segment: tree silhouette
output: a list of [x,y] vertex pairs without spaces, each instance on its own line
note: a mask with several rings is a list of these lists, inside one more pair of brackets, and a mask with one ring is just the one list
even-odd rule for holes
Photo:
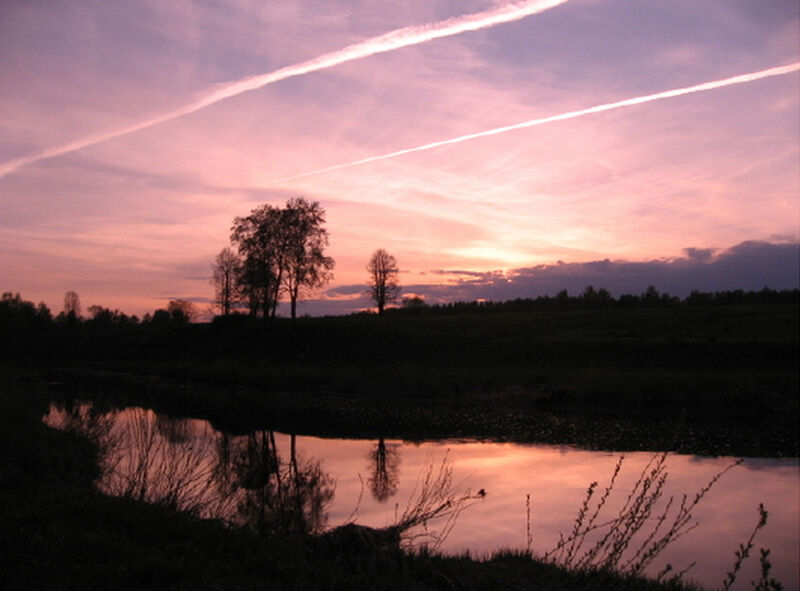
[[253,315],[261,314],[265,318],[275,316],[277,305],[282,294],[289,294],[292,316],[296,315],[296,304],[303,290],[313,290],[327,283],[331,276],[330,272],[334,265],[333,259],[324,255],[324,249],[328,242],[327,232],[322,226],[324,222],[324,211],[317,202],[311,203],[302,198],[296,198],[288,201],[284,209],[267,204],[253,210],[248,217],[235,217],[231,233],[231,241],[237,248],[242,260],[239,285]]
[[231,249],[227,247],[220,251],[216,257],[212,266],[212,273],[211,282],[215,287],[214,304],[220,313],[226,316],[230,314],[237,303],[238,283],[241,266],[241,258]]
[[12,330],[28,331],[38,326],[42,326],[48,324],[53,320],[49,310],[44,303],[40,303],[38,308],[31,302],[23,300],[19,293],[13,294],[10,292],[5,292],[0,299],[0,332]]
[[280,210],[272,205],[266,204],[251,211],[248,217],[235,217],[231,231],[231,241],[237,248],[242,260],[241,272],[239,278],[239,286],[248,304],[251,315],[255,316],[259,314],[265,319],[274,313],[273,302],[277,302],[280,280],[278,259],[280,248]]
[[385,306],[399,298],[400,288],[398,284],[398,277],[399,271],[396,258],[381,248],[373,253],[367,265],[367,270],[369,274],[368,285],[368,291],[371,298],[377,307],[379,315],[383,313]]
[[295,198],[288,201],[284,213],[284,224],[288,237],[285,256],[286,268],[284,276],[284,286],[290,300],[291,319],[295,318],[298,299],[303,292],[309,292],[322,287],[330,281],[335,261],[323,253],[328,243],[328,232],[323,228],[325,212],[318,202],[311,203],[302,198]]
[[70,316],[71,314],[73,318],[80,318],[81,314],[81,307],[79,295],[74,291],[71,290],[66,292],[64,296],[63,309],[65,316]]
[[167,310],[171,316],[172,320],[175,324],[187,324],[192,322],[196,319],[197,313],[193,302],[181,299],[177,299],[169,301]]
[[403,311],[413,313],[421,313],[427,308],[427,304],[423,297],[417,296],[413,296],[411,297],[404,297],[402,300],[402,307]]
[[135,317],[130,317],[116,309],[112,310],[98,305],[90,305],[87,310],[91,318],[86,322],[86,326],[94,328],[101,327],[106,328],[136,324],[139,320]]

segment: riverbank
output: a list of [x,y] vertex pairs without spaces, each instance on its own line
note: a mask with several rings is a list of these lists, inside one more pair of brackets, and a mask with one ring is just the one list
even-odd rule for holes
[[413,439],[465,437],[524,442],[572,444],[595,449],[628,450],[670,450],[693,454],[780,457],[798,457],[798,304],[598,310],[555,310],[439,315],[409,314],[280,320],[266,324],[235,317],[201,325],[105,327],[80,326],[62,330],[4,335],[0,343],[16,365],[44,371],[50,381],[62,382],[66,391],[116,403],[149,406],[177,416],[200,416],[236,432],[266,427],[292,433],[348,437],[390,437]]
[[445,439],[472,439],[526,443],[543,443],[613,451],[667,451],[706,456],[797,457],[797,438],[791,424],[778,428],[728,419],[702,424],[688,421],[686,412],[676,411],[665,416],[592,414],[590,409],[545,409],[526,406],[527,397],[514,389],[492,395],[467,398],[460,396],[380,399],[375,397],[288,390],[261,390],[254,386],[230,385],[226,387],[202,382],[181,382],[157,376],[73,368],[47,370],[42,373],[51,384],[52,397],[58,400],[91,400],[99,410],[141,405],[175,417],[192,417],[205,419],[221,430],[236,434],[265,429],[301,435],[367,439],[388,438],[415,441]]

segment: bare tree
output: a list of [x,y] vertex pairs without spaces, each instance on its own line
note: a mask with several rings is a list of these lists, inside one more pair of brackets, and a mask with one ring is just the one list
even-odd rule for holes
[[241,270],[241,259],[234,251],[226,247],[220,251],[216,257],[212,266],[212,273],[211,282],[215,289],[214,304],[217,310],[223,315],[229,315],[237,304],[238,286],[239,275]]
[[79,296],[75,291],[70,290],[65,293],[64,298],[64,314],[68,317],[71,313],[73,317],[78,318],[81,316],[81,306]]
[[373,253],[366,267],[369,274],[368,285],[368,293],[378,309],[378,313],[382,314],[386,305],[394,301],[399,297],[400,289],[398,282],[399,269],[395,258],[382,248]]

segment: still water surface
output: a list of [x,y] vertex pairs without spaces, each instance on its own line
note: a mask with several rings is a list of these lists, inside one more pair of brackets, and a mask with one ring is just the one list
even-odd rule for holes
[[[591,482],[599,482],[594,501],[602,495],[622,454],[556,446],[464,441],[333,440],[263,431],[236,437],[214,430],[205,420],[175,419],[136,408],[100,415],[88,403],[68,406],[52,405],[44,420],[49,426],[76,431],[97,441],[103,449],[103,474],[96,484],[103,492],[168,504],[197,514],[253,527],[269,527],[277,514],[285,526],[317,532],[351,521],[374,527],[391,526],[420,489],[420,480],[444,463],[452,470],[452,483],[456,494],[472,493],[473,498],[439,548],[448,553],[467,551],[480,557],[500,548],[527,549],[541,555],[557,545],[560,534],[568,535]],[[798,589],[798,565],[800,553],[800,470],[797,459],[747,459],[723,474],[692,512],[692,522],[700,524],[662,552],[646,571],[653,576],[669,563],[679,571],[696,562],[685,577],[710,587],[719,587],[733,562],[735,549],[748,538],[758,520],[757,506],[762,502],[769,512],[768,524],[757,536],[754,550],[733,588],[749,589],[758,576],[758,548],[771,549],[772,575],[788,589]],[[666,458],[667,479],[658,506],[663,509],[671,496],[675,507],[686,494],[690,501],[717,474],[730,466],[736,459],[675,455]],[[653,455],[647,452],[627,452],[599,522],[615,516]],[[446,524],[440,520],[419,529],[417,541],[435,542]]]

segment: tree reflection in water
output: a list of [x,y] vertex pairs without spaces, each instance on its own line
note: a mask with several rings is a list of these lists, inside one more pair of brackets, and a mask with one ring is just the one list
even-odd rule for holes
[[392,444],[387,445],[384,438],[380,438],[375,448],[368,453],[370,475],[368,482],[374,498],[382,503],[397,493],[399,480],[399,466],[400,460],[397,446]]
[[227,480],[239,487],[243,494],[238,495],[237,510],[233,520],[261,532],[319,533],[325,526],[328,519],[325,509],[334,496],[334,483],[332,478],[322,471],[318,461],[301,461],[296,455],[295,436],[290,437],[292,442],[289,461],[284,463],[279,456],[274,431],[258,431],[238,440],[236,449],[232,451],[230,467],[237,478]]
[[96,486],[103,493],[171,507],[200,517],[217,519],[263,532],[318,533],[327,523],[327,507],[334,495],[334,480],[321,470],[320,462],[298,458],[293,435],[289,462],[280,459],[273,431],[259,431],[243,437],[235,437],[206,428],[196,428],[191,420],[171,418],[138,408],[131,408],[115,413],[97,413],[90,404],[53,405],[44,420],[49,426],[73,432],[88,438],[97,445],[101,470]]

